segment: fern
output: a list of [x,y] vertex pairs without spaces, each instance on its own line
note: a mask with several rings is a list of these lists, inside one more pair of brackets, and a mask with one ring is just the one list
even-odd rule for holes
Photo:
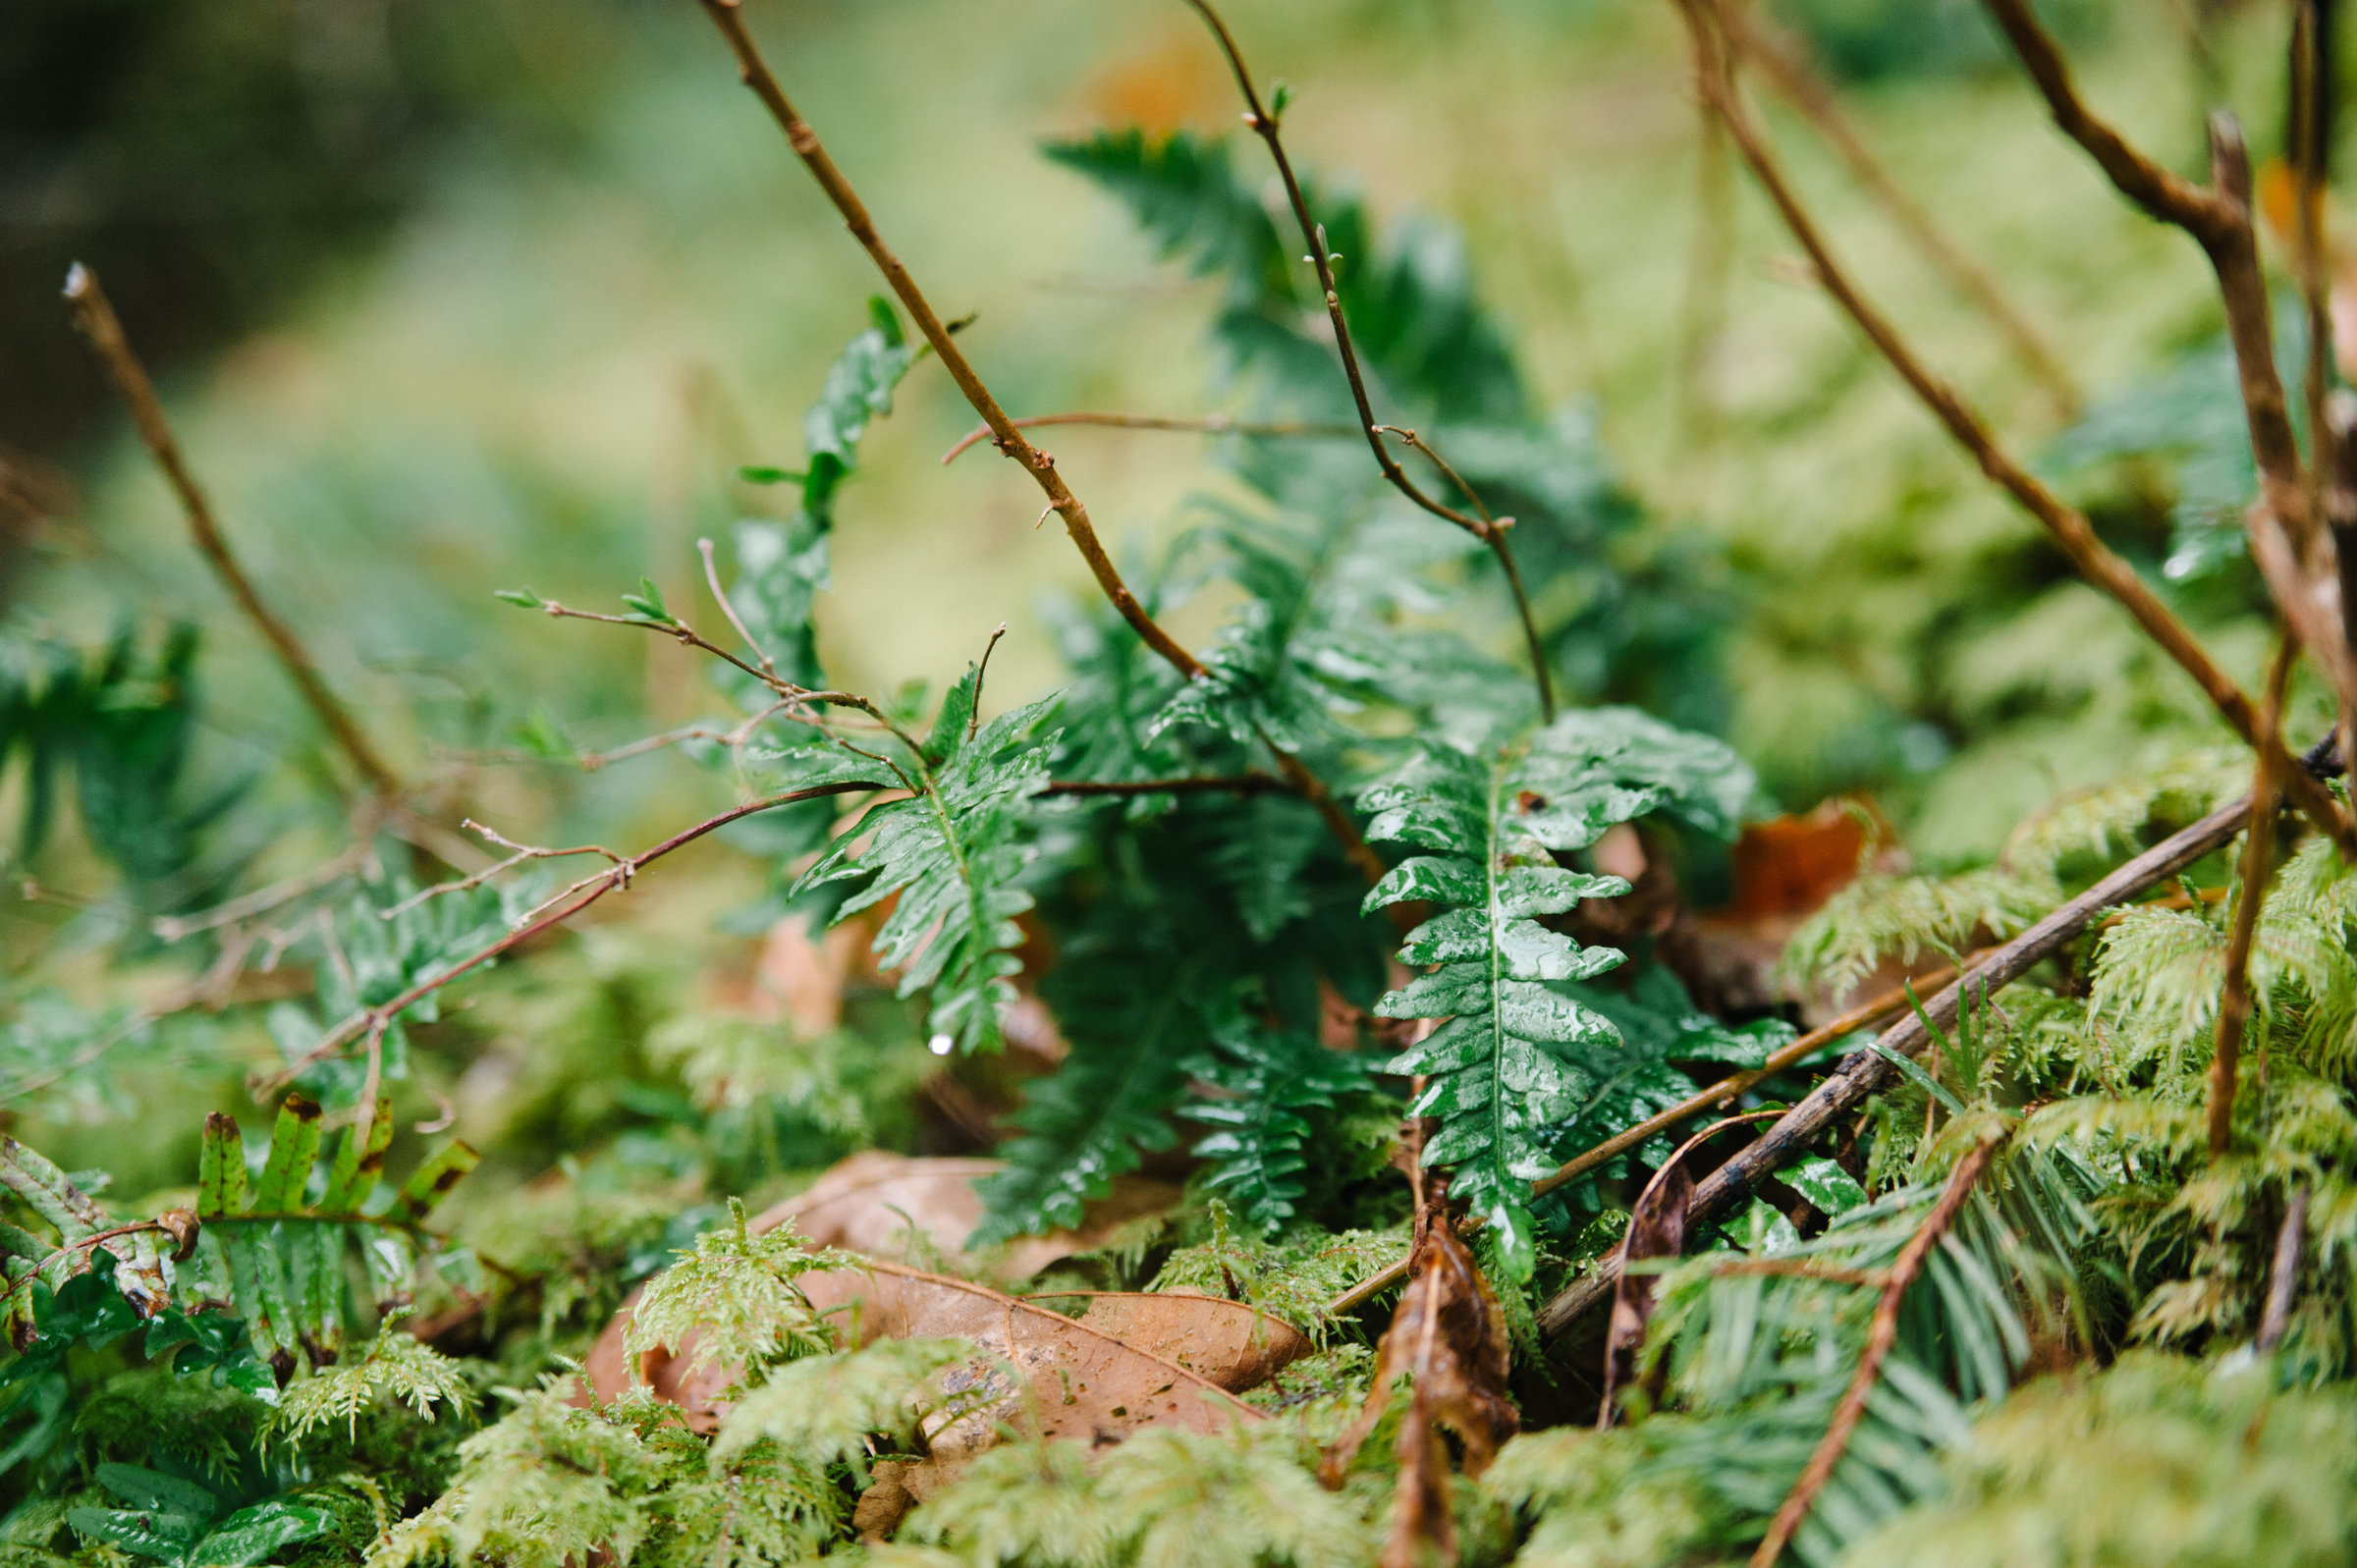
[[[789,523],[750,518],[738,522],[734,537],[739,571],[729,593],[731,606],[785,678],[815,688],[825,685],[816,648],[812,602],[830,581],[829,545],[837,494],[857,468],[857,449],[871,419],[891,413],[893,393],[916,358],[893,306],[880,297],[868,301],[872,325],[851,341],[828,371],[820,396],[804,415],[805,468],[796,474],[774,468],[747,469],[744,477],[764,483],[797,482],[798,508]],[[740,671],[724,671],[721,677],[742,702],[761,708],[770,701],[768,691]]]
[[866,1459],[877,1450],[879,1437],[898,1451],[915,1451],[920,1424],[952,1401],[939,1387],[946,1370],[975,1358],[975,1348],[968,1341],[944,1339],[883,1339],[845,1354],[805,1358],[781,1368],[727,1414],[713,1446],[714,1461],[723,1463],[764,1441],[810,1467],[846,1466],[864,1482]]
[[281,1435],[297,1446],[315,1431],[344,1422],[348,1436],[356,1438],[359,1417],[383,1400],[406,1404],[420,1417],[430,1417],[438,1404],[463,1415],[472,1411],[474,1394],[458,1363],[408,1335],[382,1327],[359,1357],[297,1381],[284,1390],[263,1431],[263,1439]]
[[716,1365],[739,1370],[749,1382],[760,1383],[776,1364],[827,1353],[837,1346],[837,1328],[820,1316],[794,1281],[798,1274],[839,1267],[851,1261],[847,1255],[805,1246],[790,1223],[759,1234],[750,1232],[740,1201],[731,1200],[731,1223],[706,1232],[644,1289],[635,1306],[625,1346],[633,1354],[666,1347],[682,1348],[694,1338],[689,1373]]
[[[996,1049],[1002,1044],[999,1015],[1015,998],[1010,978],[1020,966],[1010,950],[1021,940],[1014,919],[1034,902],[1016,880],[1034,852],[1019,835],[1028,799],[1045,786],[1056,735],[1035,733],[1057,705],[1051,697],[980,724],[976,711],[982,669],[971,666],[944,699],[927,739],[908,747],[891,769],[912,793],[875,806],[799,879],[796,892],[838,881],[865,881],[836,913],[837,920],[896,897],[872,946],[882,966],[901,971],[900,995],[930,992],[928,1028],[939,1051]],[[860,762],[838,750],[825,759],[856,777]]]
[[1667,807],[1707,828],[1727,829],[1749,795],[1748,778],[1726,748],[1629,713],[1569,713],[1545,730],[1475,755],[1430,747],[1391,781],[1361,794],[1370,838],[1431,851],[1405,859],[1367,896],[1367,908],[1424,899],[1443,910],[1411,933],[1399,959],[1436,967],[1377,1004],[1384,1017],[1447,1019],[1427,1040],[1395,1058],[1388,1070],[1431,1079],[1411,1111],[1441,1118],[1423,1160],[1453,1171],[1453,1192],[1498,1230],[1507,1258],[1526,1270],[1533,1255],[1529,1182],[1555,1164],[1555,1137],[1610,1073],[1621,1041],[1610,1020],[1552,986],[1591,978],[1622,961],[1614,948],[1585,949],[1537,918],[1566,912],[1584,898],[1616,896],[1628,889],[1621,879],[1581,874],[1557,864],[1555,854],[1586,848],[1611,826]]

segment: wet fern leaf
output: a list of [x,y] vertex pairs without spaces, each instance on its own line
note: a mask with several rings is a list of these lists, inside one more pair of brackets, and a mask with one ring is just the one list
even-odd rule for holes
[[865,885],[841,905],[837,920],[898,896],[872,946],[882,966],[900,971],[900,995],[930,994],[928,1027],[934,1039],[969,1053],[1001,1046],[1000,1013],[1014,1000],[1016,920],[1034,901],[1017,880],[1035,852],[1021,834],[1027,803],[1049,783],[1048,762],[1058,737],[1036,732],[1056,704],[1048,698],[977,725],[974,709],[982,675],[971,667],[944,698],[928,739],[895,764],[910,794],[871,808],[796,884],[795,893],[838,881],[863,880]]

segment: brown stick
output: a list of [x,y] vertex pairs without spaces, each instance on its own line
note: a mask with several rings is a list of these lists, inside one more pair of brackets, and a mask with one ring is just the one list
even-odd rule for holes
[[340,1021],[315,1046],[281,1071],[261,1081],[256,1096],[276,1092],[312,1063],[329,1056],[365,1032],[384,1029],[405,1009],[497,956],[566,922],[616,890],[629,886],[640,868],[741,818],[800,801],[891,787],[886,784],[852,782],[793,790],[737,806],[673,835],[639,853],[621,858],[608,870],[577,884],[537,917],[502,936],[482,948],[378,1005],[357,1010]]
[[[1880,1053],[1918,1055],[1933,1042],[1932,1028],[1951,1027],[1967,991],[1983,999],[2019,978],[2073,940],[2109,908],[2124,903],[2230,841],[2250,818],[2252,801],[2247,797],[2220,810],[2140,854],[1994,951],[1883,1034],[1875,1049],[1852,1053],[1839,1067],[1764,1134],[1699,1183],[1690,1212],[1694,1223],[1708,1222],[1732,1211],[1749,1193],[1754,1183],[1799,1154],[1824,1128],[1877,1092],[1893,1070]],[[1617,1272],[1609,1257],[1543,1306],[1537,1318],[1543,1334],[1556,1336],[1611,1296]]]
[[1924,207],[1883,166],[1841,108],[1833,90],[1794,41],[1777,36],[1738,6],[1721,9],[1730,41],[1739,53],[1757,64],[1776,90],[1805,117],[1843,161],[1859,185],[1880,201],[1924,257],[1957,293],[1977,305],[2007,339],[2024,366],[2050,391],[2065,418],[2074,417],[2082,399],[2074,379],[1999,287],[1991,273],[1944,232]]
[[[2209,1076],[2208,1134],[2211,1158],[2221,1158],[2230,1146],[2239,1058],[2253,1003],[2248,967],[2266,895],[2278,793],[2271,758],[2264,750],[2256,763],[2252,799],[2254,804],[2238,871],[2240,888],[2229,935],[2213,1064]],[[2277,726],[2285,685],[2297,649],[2289,632],[2284,633],[2271,669],[2263,723],[2271,734]]]
[[1060,517],[1106,596],[1147,645],[1191,680],[1205,672],[1200,663],[1152,620],[1126,585],[1097,536],[1085,508],[1058,472],[1052,456],[1030,444],[983,383],[903,263],[880,237],[864,204],[817,136],[789,100],[744,27],[739,0],[700,0],[735,54],[742,80],[776,119],[793,149],[833,203],[968,402],[990,429],[995,445],[1025,467]]
[[2003,1140],[1992,1139],[1979,1144],[1958,1162],[1936,1206],[1899,1253],[1872,1321],[1866,1347],[1828,1431],[1769,1527],[1768,1533],[1751,1558],[1749,1568],[1771,1568],[1843,1457],[1897,1336],[1899,1308],[1903,1294],[1925,1267],[1932,1250],[1948,1229]]
[[[2140,625],[2195,681],[2245,743],[2265,749],[2254,704],[2128,564],[2103,544],[2085,514],[2064,503],[2002,449],[1977,411],[1924,365],[1894,327],[1858,290],[1783,176],[1781,166],[1736,90],[1717,27],[1720,0],[1677,0],[1694,46],[1698,89],[1720,113],[1740,152],[1815,266],[1822,284],[1879,351],[1988,475],[2043,525],[2085,578],[2116,600]],[[2297,804],[2349,859],[2357,859],[2357,833],[2329,792],[2280,754],[2275,761]],[[2205,194],[2167,175],[2167,179],[2207,201]]]
[[[1245,125],[1263,141],[1278,171],[1316,274],[1364,436],[1384,479],[1415,506],[1467,531],[1490,548],[1506,573],[1530,649],[1542,716],[1551,722],[1557,710],[1551,675],[1544,657],[1543,642],[1507,536],[1510,523],[1470,514],[1436,500],[1417,485],[1391,454],[1382,436],[1389,427],[1377,420],[1348,328],[1323,227],[1315,221],[1283,143],[1279,119],[1265,108],[1237,43],[1209,0],[1186,0],[1210,27],[1246,103]],[[1471,491],[1452,474],[1452,480],[1480,508]]]
[[[1261,437],[1316,437],[1348,438],[1359,434],[1358,426],[1339,423],[1242,420],[1224,414],[1184,417],[1138,415],[1114,412],[1069,411],[1018,418],[1012,421],[1018,430],[1049,426],[1080,425],[1159,431],[1220,434],[1225,433]],[[940,459],[945,466],[993,433],[986,423],[965,435]]]
[[193,541],[246,615],[264,637],[313,712],[374,793],[391,794],[399,790],[399,781],[329,687],[300,639],[264,601],[234,556],[183,456],[150,380],[93,272],[78,261],[70,268],[63,291],[80,329],[90,342],[131,411],[145,445],[181,503]]

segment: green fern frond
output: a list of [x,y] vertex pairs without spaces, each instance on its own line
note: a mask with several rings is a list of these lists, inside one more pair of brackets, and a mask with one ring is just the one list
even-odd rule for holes
[[1426,851],[1400,862],[1366,898],[1367,909],[1424,899],[1442,910],[1411,934],[1398,958],[1434,968],[1377,1003],[1383,1017],[1447,1019],[1428,1039],[1395,1058],[1388,1070],[1429,1079],[1411,1113],[1440,1117],[1440,1130],[1425,1146],[1425,1163],[1453,1171],[1453,1193],[1498,1229],[1510,1261],[1532,1257],[1528,1184],[1555,1164],[1554,1137],[1612,1075],[1623,1043],[1611,1021],[1557,987],[1600,974],[1622,960],[1614,948],[1585,949],[1536,917],[1568,912],[1583,898],[1617,896],[1627,883],[1567,870],[1555,855],[1586,848],[1614,824],[1665,809],[1714,831],[1728,828],[1752,792],[1748,772],[1722,745],[1627,712],[1604,710],[1566,714],[1549,727],[1474,757],[1446,747],[1428,747],[1392,780],[1361,793],[1370,839]]
[[1019,836],[1027,801],[1049,783],[1048,762],[1057,736],[1036,732],[1057,703],[1045,698],[978,726],[974,709],[981,681],[980,666],[971,666],[943,701],[928,740],[897,764],[911,795],[873,806],[796,884],[795,892],[848,879],[865,881],[836,914],[837,921],[895,896],[897,900],[872,945],[881,966],[900,971],[900,995],[930,993],[929,1033],[968,1053],[1001,1046],[1000,1013],[1015,1000],[1010,977],[1020,967],[1012,950],[1022,939],[1014,918],[1032,907],[1033,897],[1017,882],[1035,850]]
[[420,1417],[431,1419],[437,1403],[464,1417],[473,1409],[474,1395],[459,1363],[386,1325],[358,1355],[294,1382],[284,1389],[261,1433],[264,1443],[278,1436],[299,1447],[314,1431],[345,1421],[348,1438],[356,1438],[359,1417],[383,1399],[407,1405]]
[[1192,1147],[1191,1154],[1212,1163],[1205,1185],[1224,1192],[1251,1223],[1271,1232],[1292,1217],[1305,1188],[1302,1179],[1312,1125],[1304,1112],[1328,1108],[1368,1084],[1368,1066],[1353,1056],[1326,1049],[1312,1037],[1259,1026],[1237,1009],[1215,1021],[1213,1047],[1184,1064],[1202,1088],[1181,1114],[1215,1129]]
[[632,1355],[657,1348],[681,1349],[694,1336],[689,1372],[717,1365],[741,1369],[749,1382],[760,1383],[774,1365],[833,1351],[838,1334],[793,1282],[801,1273],[841,1267],[852,1261],[847,1254],[807,1247],[790,1222],[758,1235],[749,1231],[740,1200],[731,1199],[731,1222],[705,1232],[690,1250],[648,1283],[635,1306],[626,1345]]
[[1781,978],[1821,985],[1837,997],[1845,996],[1891,956],[1912,965],[1927,950],[1951,958],[1960,956],[1980,929],[2001,940],[2017,934],[2061,901],[2060,890],[2051,881],[1993,868],[1950,876],[1861,876],[1839,891],[1795,931],[1779,964]]

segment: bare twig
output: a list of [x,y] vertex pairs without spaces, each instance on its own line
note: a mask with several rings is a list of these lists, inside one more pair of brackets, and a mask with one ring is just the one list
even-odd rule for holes
[[437,884],[419,891],[379,912],[379,918],[387,922],[434,897],[473,891],[517,866],[532,860],[573,857],[589,854],[600,855],[619,868],[626,858],[601,845],[589,844],[559,848],[516,843],[485,825],[466,818],[462,825],[497,846],[513,851],[509,856],[460,880]]
[[145,445],[181,503],[194,542],[246,615],[266,639],[313,712],[374,792],[387,795],[398,791],[400,782],[327,684],[314,662],[290,626],[267,606],[234,556],[183,456],[151,383],[93,273],[78,262],[69,270],[64,291],[80,328],[91,343],[132,412]]
[[[1139,415],[1115,412],[1069,411],[1012,419],[1015,429],[1077,425],[1158,431],[1239,435],[1273,438],[1306,437],[1349,439],[1361,434],[1357,425],[1322,422],[1246,420],[1220,413],[1188,417]],[[993,434],[991,425],[983,424],[967,434],[944,454],[940,460],[945,466]]]
[[[1543,717],[1552,721],[1557,707],[1542,638],[1508,542],[1507,522],[1465,513],[1437,500],[1418,486],[1391,454],[1382,438],[1386,427],[1376,417],[1345,316],[1324,228],[1313,217],[1283,141],[1279,117],[1264,106],[1238,45],[1210,0],[1186,0],[1208,25],[1234,78],[1246,107],[1244,123],[1264,143],[1278,172],[1315,272],[1335,336],[1339,354],[1368,445],[1383,478],[1415,506],[1469,532],[1492,550],[1506,574],[1533,658],[1533,676]],[[1460,491],[1471,492],[1451,474]]]
[[719,580],[713,541],[707,537],[698,537],[697,548],[703,564],[706,583],[712,596],[740,639],[755,654],[764,675],[775,676],[775,665],[770,655],[744,624]]
[[2305,1183],[2293,1186],[2279,1229],[2260,1327],[2254,1344],[2263,1353],[2276,1349],[2286,1332],[2295,1295],[2304,1236],[2309,1190]]
[[792,147],[837,209],[964,396],[991,430],[995,445],[1024,467],[1057,512],[1106,596],[1147,645],[1190,679],[1204,673],[1201,664],[1155,622],[1125,584],[1096,534],[1086,509],[1058,472],[1052,456],[1029,443],[983,383],[903,263],[880,237],[865,206],[807,122],[795,111],[744,27],[739,0],[700,0],[736,56],[742,80],[776,119]]
[[315,1046],[281,1071],[261,1081],[256,1094],[276,1092],[316,1061],[325,1059],[367,1031],[384,1026],[427,996],[511,949],[566,922],[616,890],[627,887],[644,866],[736,821],[760,812],[810,799],[875,790],[889,785],[852,781],[793,790],[737,806],[673,835],[635,855],[622,857],[607,871],[575,886],[539,913],[483,947],[378,1005],[355,1011],[329,1030]]
[[[2239,1058],[2252,1007],[2249,966],[2270,874],[2278,790],[2271,755],[2262,750],[2254,770],[2253,807],[2238,870],[2239,891],[2229,934],[2213,1062],[2209,1076],[2208,1134],[2212,1159],[2222,1157],[2230,1146]],[[2285,684],[2296,654],[2296,642],[2285,632],[2271,668],[2262,723],[2271,735],[2277,728]]]
[[1828,1431],[1771,1523],[1767,1535],[1751,1558],[1749,1568],[1769,1568],[1779,1557],[1843,1456],[1897,1338],[1899,1306],[1907,1288],[1921,1272],[1935,1247],[1949,1228],[2003,1140],[1992,1139],[1979,1144],[1958,1162],[1938,1202],[1899,1253],[1873,1318],[1864,1352]]
[[[1741,154],[1812,262],[1825,289],[1845,310],[1870,342],[1994,481],[2042,523],[2083,576],[2118,602],[2140,625],[2196,682],[2236,733],[2255,748],[2266,749],[2255,705],[2131,567],[2102,542],[2084,514],[2066,504],[2002,449],[1977,411],[1924,365],[1893,325],[1861,294],[1785,179],[1780,164],[1736,88],[1720,27],[1721,0],[1677,0],[1694,46],[1697,89],[1717,109]],[[2328,790],[2279,753],[2275,762],[2300,809],[2336,842],[2345,858],[2357,859],[2357,832]],[[2181,196],[2208,213],[2214,204],[2208,194],[2156,168],[2173,201]],[[1990,0],[2001,9],[2013,0]],[[2275,406],[2282,406],[2278,383]]]
[[[2057,47],[2022,0],[1988,0],[1989,8],[2047,101],[2057,126],[2088,151],[2121,192],[2153,217],[2180,228],[2198,243],[2213,266],[2236,364],[2254,460],[2259,470],[2262,505],[2247,516],[2253,557],[2295,630],[2334,684],[2344,706],[2357,705],[2357,671],[2336,619],[2325,613],[2319,591],[2326,576],[2317,536],[2316,482],[2303,468],[2274,350],[2271,302],[2257,248],[2249,156],[2238,122],[2222,112],[2210,117],[2211,186],[2197,187],[2166,170],[2086,108]],[[2346,858],[2352,845],[2336,835]]]
[[[2112,907],[2128,902],[2230,841],[2250,819],[2253,801],[2245,796],[2146,850],[1975,963],[1959,978],[1894,1023],[1871,1049],[1850,1054],[1833,1073],[1765,1133],[1698,1184],[1690,1211],[1695,1224],[1714,1220],[1737,1208],[1758,1181],[1794,1157],[1834,1121],[1875,1094],[1895,1072],[1882,1053],[1914,1057],[1933,1042],[1933,1029],[1952,1027],[1967,990],[1982,999],[2019,978],[2066,946]],[[1609,1257],[1543,1306],[1538,1316],[1542,1333],[1556,1336],[1611,1297],[1616,1271]],[[2310,754],[2313,766],[2339,770],[2328,741]]]
[[150,922],[151,933],[168,946],[195,934],[228,927],[268,912],[361,872],[374,857],[365,834],[337,855],[319,865],[201,912],[184,916],[160,916]]
[[2026,368],[2047,388],[2064,418],[2074,417],[2082,398],[2074,379],[1996,283],[1990,272],[1951,239],[1877,158],[1848,118],[1832,89],[1797,43],[1763,25],[1742,5],[1721,7],[1729,41],[1738,53],[1758,65],[1771,85],[1811,123],[1848,167],[1856,182],[1881,202],[1927,261],[1945,277],[1954,292],[1975,303],[2001,331]]

